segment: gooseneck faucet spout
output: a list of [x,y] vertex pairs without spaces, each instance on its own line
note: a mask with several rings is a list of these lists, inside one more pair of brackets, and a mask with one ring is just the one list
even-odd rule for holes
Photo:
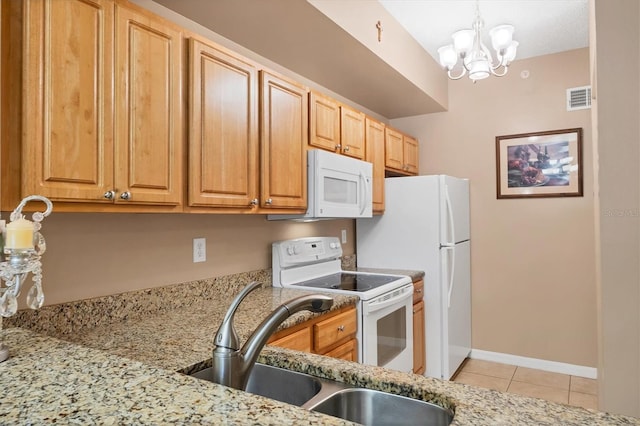
[[328,296],[315,294],[300,296],[281,305],[269,314],[257,327],[240,349],[239,340],[233,324],[235,312],[240,304],[248,294],[260,287],[260,283],[254,281],[249,284],[235,297],[227,311],[215,337],[215,348],[213,352],[213,380],[217,383],[243,390],[245,389],[250,374],[260,352],[269,338],[277,329],[280,324],[294,313],[304,310],[315,312],[324,312],[331,308],[334,300]]

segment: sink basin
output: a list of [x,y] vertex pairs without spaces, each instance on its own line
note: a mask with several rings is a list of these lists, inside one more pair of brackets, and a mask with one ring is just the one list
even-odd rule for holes
[[307,407],[313,411],[319,412],[369,426],[382,425],[413,425],[418,424],[438,426],[446,426],[452,422],[453,416],[449,411],[437,405],[423,401],[375,390],[360,388],[349,388],[335,392],[315,405]]
[[[256,363],[250,375],[246,391],[247,392],[259,395],[290,404],[300,406],[312,398],[319,393],[322,387],[321,381],[313,376],[284,369],[263,364]],[[192,374],[194,377],[207,380],[212,381],[212,368],[208,368]]]
[[[277,367],[256,363],[249,377],[246,391],[252,393],[321,413],[369,426],[384,425],[413,425],[418,424],[438,426],[448,426],[454,417],[451,411],[431,403],[371,389],[352,387],[348,385]],[[192,374],[196,378],[212,381],[212,368],[208,368]]]

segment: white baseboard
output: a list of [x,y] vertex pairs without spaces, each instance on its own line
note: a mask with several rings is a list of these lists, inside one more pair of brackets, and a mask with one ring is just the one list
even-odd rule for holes
[[558,373],[593,379],[597,379],[597,368],[570,364],[566,363],[551,361],[501,353],[472,349],[469,358],[474,359],[496,362],[524,367],[546,371]]

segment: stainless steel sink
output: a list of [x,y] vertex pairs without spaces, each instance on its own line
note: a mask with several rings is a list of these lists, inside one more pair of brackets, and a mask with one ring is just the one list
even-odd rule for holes
[[[306,374],[258,363],[256,363],[250,375],[246,391],[307,409],[369,426],[382,425],[413,425],[417,424],[439,426],[449,425],[454,417],[451,411],[431,403],[380,391],[355,387],[333,381],[322,379]],[[211,367],[192,374],[192,376],[211,381],[213,376]]]
[[452,422],[453,416],[449,411],[437,405],[431,403],[380,391],[362,388],[349,388],[335,392],[323,400],[314,405],[306,407],[312,410],[358,423],[369,426],[384,425],[414,425],[419,424],[423,425],[444,426],[448,425]]
[[[267,365],[256,363],[250,375],[246,390],[247,392],[266,397],[294,405],[301,406],[319,393],[322,387],[321,381],[313,376]],[[212,369],[208,368],[192,374],[192,376],[202,379],[212,381]]]

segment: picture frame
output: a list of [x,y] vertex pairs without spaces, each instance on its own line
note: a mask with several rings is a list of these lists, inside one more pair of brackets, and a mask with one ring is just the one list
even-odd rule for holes
[[496,167],[497,199],[524,198],[562,197],[583,196],[582,145],[582,128],[565,129],[509,135],[496,137]]

